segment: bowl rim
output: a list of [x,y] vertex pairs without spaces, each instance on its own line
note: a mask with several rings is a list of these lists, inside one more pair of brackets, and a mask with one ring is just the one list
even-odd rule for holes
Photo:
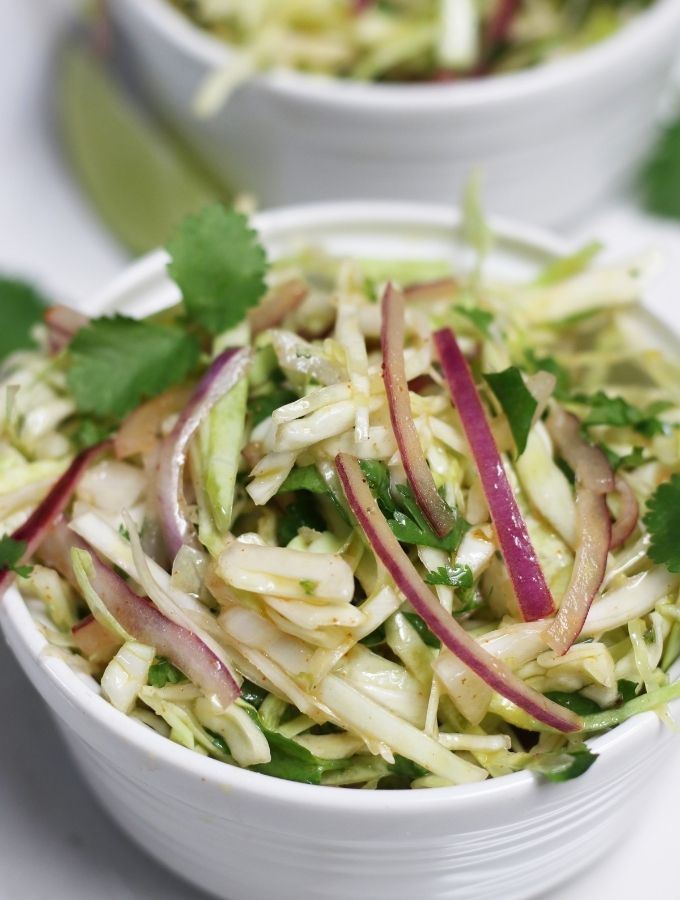
[[[72,668],[64,658],[49,651],[50,645],[40,630],[17,587],[12,584],[0,606],[0,625],[15,656],[25,668],[42,673],[70,707],[74,707],[103,729],[172,770],[181,770],[183,774],[228,790],[239,790],[260,798],[305,807],[324,807],[329,810],[372,814],[446,811],[507,798],[507,794],[525,795],[538,787],[536,776],[525,770],[474,784],[445,787],[423,791],[404,790],[371,792],[292,782],[234,766],[194,753],[119,711],[93,689],[93,680]],[[419,227],[452,233],[460,226],[460,213],[447,207],[395,202],[344,202],[309,204],[260,213],[253,217],[253,224],[264,240],[294,234],[295,229],[334,226],[346,229],[368,227],[390,230]],[[168,257],[164,250],[156,250],[130,265],[91,301],[93,310],[110,313],[118,304],[131,302],[131,295],[137,294],[140,300],[154,286],[170,284],[165,272]],[[496,216],[489,220],[498,243],[550,256],[572,252],[576,248],[569,242],[539,227],[523,225]],[[599,769],[618,753],[626,754],[631,743],[650,740],[661,731],[660,721],[653,711],[638,715],[605,734],[592,739],[587,743],[602,756]],[[541,784],[541,789],[560,790],[565,786]],[[44,695],[37,678],[33,678],[35,688]],[[59,713],[58,705],[50,703],[53,712]],[[590,777],[588,772],[578,782]]]
[[[655,56],[658,45],[666,43],[680,31],[680,4],[675,0],[654,0],[651,6],[634,15],[631,20],[609,37],[581,50],[538,67],[451,84],[377,84],[281,69],[254,76],[251,82],[279,97],[343,108],[355,108],[372,111],[389,110],[416,115],[481,107],[534,98],[564,87],[574,89],[596,77],[610,78],[613,67],[627,67],[631,57]],[[211,69],[218,69],[226,64],[233,52],[227,43],[204,31],[166,0],[117,0],[117,4],[124,4],[168,42],[176,45],[189,57]]]

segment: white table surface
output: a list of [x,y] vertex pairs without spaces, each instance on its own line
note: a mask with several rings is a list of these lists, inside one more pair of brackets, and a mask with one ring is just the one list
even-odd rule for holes
[[[40,701],[11,656],[0,646],[0,900],[199,900],[203,895],[183,884],[147,858],[104,817],[78,777]],[[58,33],[66,21],[69,0],[0,0],[0,32],[5,50],[0,57],[0,271],[33,279],[49,296],[87,307],[87,298],[125,265],[127,257],[102,228],[65,171],[54,136],[50,97],[51,74]],[[629,839],[597,866],[550,895],[550,900],[586,900],[615,897],[619,900],[635,900],[643,896],[680,897],[677,872],[680,795],[680,752],[676,764],[665,778],[662,791],[651,791],[645,812],[631,827]],[[680,227],[643,217],[630,200],[624,199],[593,217],[578,231],[581,238],[602,238],[617,255],[653,245],[665,256],[665,270],[650,288],[649,301],[655,311],[680,327]]]

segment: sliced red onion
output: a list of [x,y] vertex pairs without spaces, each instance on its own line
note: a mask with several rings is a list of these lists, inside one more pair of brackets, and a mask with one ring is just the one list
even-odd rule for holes
[[448,277],[426,282],[422,282],[410,285],[404,289],[404,293],[405,299],[409,302],[434,302],[444,300],[450,300],[455,296],[459,289],[459,284],[454,278]]
[[487,56],[492,54],[499,46],[507,41],[514,20],[521,6],[521,0],[497,0],[495,9],[489,19],[485,30],[484,41]]
[[[78,483],[91,461],[111,444],[107,441],[82,451],[73,461],[24,524],[14,531],[11,537],[14,541],[27,543],[21,562],[25,562],[36,552],[48,531],[69,504]],[[0,570],[0,600],[14,578],[14,573],[9,569]]]
[[[214,695],[224,707],[228,706],[240,695],[240,690],[226,666],[206,645],[196,634],[172,621],[160,612],[148,598],[137,596],[121,577],[103,563],[92,547],[68,529],[64,522],[56,529],[61,532],[59,538],[61,545],[89,553],[94,571],[89,579],[92,587],[110,614],[127,633],[139,641],[154,647],[157,654],[166,657],[209,697]],[[70,581],[75,580],[70,557],[66,569],[60,567],[59,572]]]
[[612,526],[611,533],[610,550],[616,550],[626,542],[636,527],[639,516],[639,505],[636,497],[627,480],[622,475],[617,475],[615,481],[615,489],[620,498],[620,507],[619,514]]
[[137,455],[147,456],[155,450],[160,440],[160,430],[163,423],[169,416],[184,408],[190,397],[190,389],[185,386],[174,386],[137,408],[126,418],[114,438],[114,453],[121,460]]
[[295,278],[274,288],[264,297],[260,303],[249,312],[248,319],[251,331],[254,336],[266,330],[280,325],[285,316],[297,309],[308,295],[309,290],[307,285],[303,280]]
[[577,548],[570,581],[556,616],[545,632],[546,641],[554,651],[560,654],[565,654],[580,635],[592,603],[603,581],[605,575],[611,537],[611,523],[605,495],[599,494],[580,484],[577,489],[576,502],[577,524]]
[[397,587],[432,631],[451,652],[490,687],[545,725],[563,732],[574,732],[582,729],[581,719],[570,711],[546,698],[528,686],[500,660],[493,657],[484,650],[441,605],[422,580],[408,557],[404,552],[379,509],[363,476],[357,458],[341,453],[336,458],[336,466],[348,504],[376,554],[392,577]]
[[595,493],[604,494],[614,490],[614,473],[604,453],[598,448],[585,441],[581,432],[581,424],[578,418],[557,405],[553,405],[546,422],[549,433],[562,457],[574,472],[578,480],[586,487]]
[[229,391],[244,375],[251,356],[247,348],[228,348],[215,359],[197,386],[172,431],[165,439],[161,447],[156,483],[157,501],[161,525],[168,554],[173,560],[183,543],[198,545],[194,527],[189,523],[184,511],[182,481],[183,471],[189,443],[201,422],[217,401]]
[[383,373],[391,423],[406,474],[416,500],[424,515],[436,533],[441,537],[449,533],[455,525],[453,514],[438,492],[422,448],[412,414],[404,361],[404,333],[405,329],[404,314],[404,295],[390,283],[386,287],[382,302],[382,318],[381,341],[383,360]]
[[55,355],[62,351],[67,346],[78,331],[89,323],[88,317],[74,309],[61,305],[56,305],[47,309],[44,316],[48,334],[48,344],[50,352]]
[[554,615],[554,604],[526,526],[514,496],[469,367],[452,331],[443,329],[434,334],[435,346],[454,402],[457,409],[470,447],[478,468],[481,482],[507,568],[523,619],[532,621]]

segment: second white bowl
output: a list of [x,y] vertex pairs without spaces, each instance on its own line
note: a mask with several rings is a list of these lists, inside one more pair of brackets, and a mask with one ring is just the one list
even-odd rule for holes
[[629,180],[652,141],[654,116],[680,42],[680,1],[658,0],[609,40],[555,63],[518,73],[447,85],[380,85],[320,78],[293,72],[279,72],[258,77],[240,89],[212,119],[199,120],[192,111],[192,99],[208,73],[227,64],[234,54],[227,45],[200,30],[163,0],[117,0],[109,6],[125,48],[152,103],[234,190],[252,192],[262,206],[350,198],[391,199],[452,203],[474,167],[484,170],[488,206],[500,213],[544,224],[555,224],[575,217]]

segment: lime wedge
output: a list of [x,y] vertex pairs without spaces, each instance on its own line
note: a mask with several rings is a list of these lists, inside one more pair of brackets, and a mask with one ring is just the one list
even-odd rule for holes
[[74,40],[65,47],[60,61],[58,85],[58,108],[63,141],[75,175],[103,219],[121,242],[136,255],[164,244],[175,228],[186,215],[218,200],[228,199],[227,192],[208,176],[165,129],[145,113],[106,66],[81,43]]

